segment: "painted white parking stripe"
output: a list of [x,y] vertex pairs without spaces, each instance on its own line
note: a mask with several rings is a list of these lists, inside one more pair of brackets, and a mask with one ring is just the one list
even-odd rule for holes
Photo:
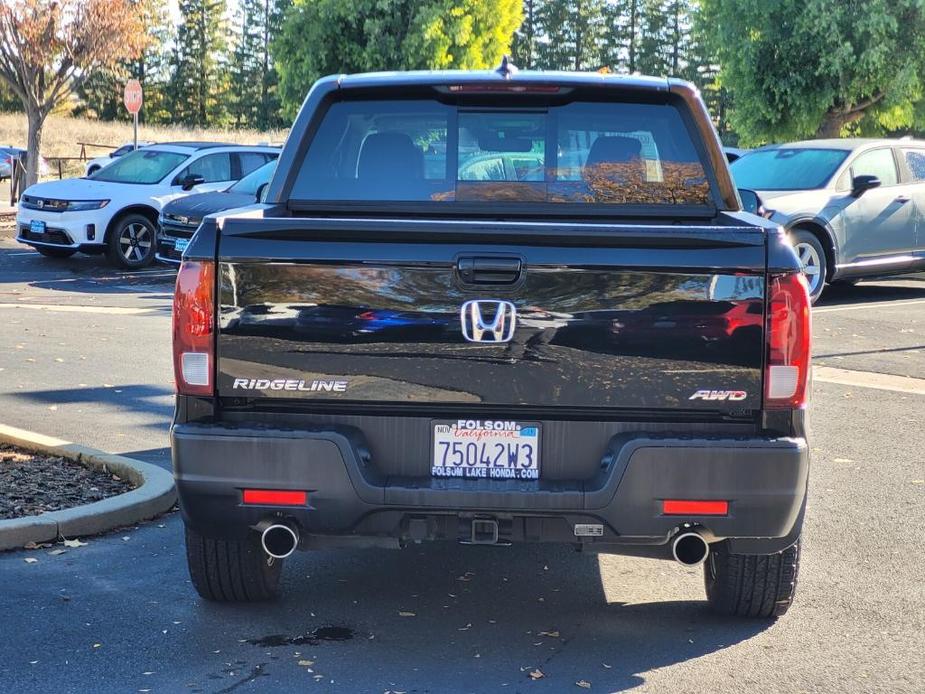
[[861,310],[884,308],[889,308],[920,304],[925,304],[925,299],[915,299],[902,301],[866,303],[847,305],[816,308],[813,309],[813,314],[844,311]]
[[152,308],[143,308],[100,306],[58,305],[39,304],[19,303],[15,304],[9,303],[0,303],[0,309],[26,309],[41,310],[53,312],[82,313],[116,315],[138,315],[158,312],[160,309]]
[[925,379],[915,378],[861,371],[850,370],[824,366],[813,366],[813,380],[827,383],[876,389],[920,395],[925,395]]

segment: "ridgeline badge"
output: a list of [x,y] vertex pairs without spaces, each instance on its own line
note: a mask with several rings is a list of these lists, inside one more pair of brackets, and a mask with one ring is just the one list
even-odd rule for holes
[[256,379],[234,378],[233,389],[265,391],[265,390],[280,391],[325,392],[345,392],[350,381],[342,380],[315,380],[309,381],[297,379]]

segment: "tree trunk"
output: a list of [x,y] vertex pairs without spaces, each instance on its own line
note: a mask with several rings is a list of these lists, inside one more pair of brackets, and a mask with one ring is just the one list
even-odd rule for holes
[[582,68],[583,38],[583,23],[584,19],[582,15],[582,5],[581,0],[577,0],[577,4],[575,18],[575,43],[574,70],[579,72]]
[[270,27],[270,0],[265,0],[264,8],[263,27],[262,70],[260,112],[257,121],[257,125],[259,129],[264,130],[269,128],[270,117],[269,108],[269,91],[270,69],[269,61]]
[[816,133],[815,138],[839,138],[843,129],[847,124],[857,121],[865,114],[862,110],[855,113],[849,114],[839,111],[834,112],[829,111],[825,116]]
[[630,8],[629,46],[629,71],[631,74],[636,72],[636,60],[637,8],[638,0],[632,0]]
[[27,109],[28,130],[27,139],[26,187],[30,186],[38,182],[40,166],[39,167],[42,132],[45,118],[45,114],[37,107],[30,105]]

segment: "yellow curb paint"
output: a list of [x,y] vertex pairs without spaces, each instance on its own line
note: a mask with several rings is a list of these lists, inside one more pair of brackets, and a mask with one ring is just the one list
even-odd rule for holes
[[925,395],[925,379],[914,378],[869,372],[843,369],[824,366],[813,366],[813,377],[815,381],[850,386],[869,388],[920,395]]
[[141,308],[94,306],[52,305],[44,304],[32,304],[24,303],[18,304],[0,303],[0,309],[25,309],[40,310],[52,312],[79,313],[118,315],[137,315],[158,312],[158,309],[150,308]]

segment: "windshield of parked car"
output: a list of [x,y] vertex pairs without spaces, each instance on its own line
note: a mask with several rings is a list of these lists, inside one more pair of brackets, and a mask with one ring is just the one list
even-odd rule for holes
[[90,179],[99,181],[134,184],[153,184],[158,183],[162,180],[174,169],[187,159],[189,155],[165,151],[145,149],[135,151],[120,157],[110,164],[91,175]]
[[711,205],[711,189],[692,137],[678,109],[674,105],[577,100],[567,103],[533,103],[528,107],[460,106],[427,99],[389,100],[355,100],[334,102],[327,110],[304,159],[290,197],[294,205],[308,207],[317,202],[336,201],[380,202],[424,202],[444,206],[462,202],[640,205]]
[[252,172],[228,188],[226,192],[247,195],[251,195],[256,197],[258,189],[263,185],[269,182],[275,170],[277,162],[275,160],[265,164]]
[[744,155],[731,164],[730,169],[736,185],[741,188],[772,191],[819,189],[825,186],[848,155],[848,150],[803,148],[788,148],[784,147],[757,151]]

